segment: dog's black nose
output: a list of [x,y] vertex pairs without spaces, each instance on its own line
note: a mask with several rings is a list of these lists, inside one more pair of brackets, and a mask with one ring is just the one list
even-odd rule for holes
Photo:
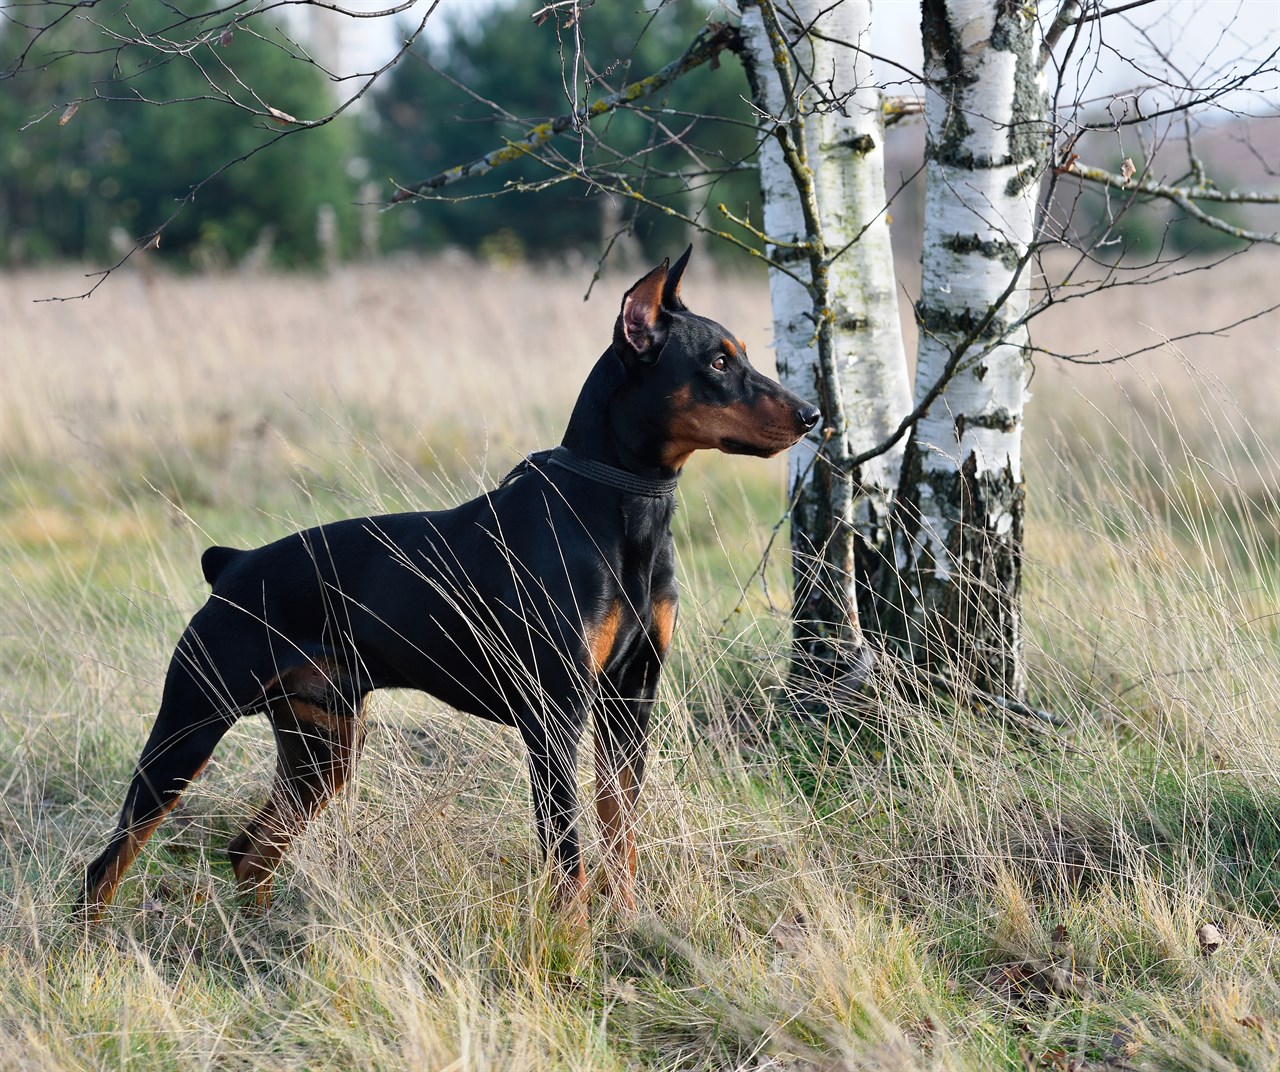
[[800,407],[794,412],[798,423],[805,431],[811,430],[818,422],[821,416],[820,411],[817,407],[807,404]]

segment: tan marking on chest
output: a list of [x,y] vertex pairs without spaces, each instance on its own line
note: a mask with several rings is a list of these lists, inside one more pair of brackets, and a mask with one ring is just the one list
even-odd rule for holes
[[653,642],[657,651],[660,656],[665,655],[670,645],[676,623],[677,603],[675,599],[655,599],[652,608],[652,632]]
[[608,609],[599,622],[586,624],[585,635],[589,667],[593,675],[599,675],[605,667],[614,647],[621,619],[621,604],[615,601]]

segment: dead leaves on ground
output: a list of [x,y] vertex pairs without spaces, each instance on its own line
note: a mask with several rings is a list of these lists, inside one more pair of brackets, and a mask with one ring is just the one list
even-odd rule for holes
[[1046,1003],[1050,998],[1071,999],[1094,999],[1100,996],[1099,990],[1080,969],[1066,927],[1060,924],[1052,931],[1048,957],[999,964],[988,969],[981,982],[982,988],[1009,1004],[1022,1006]]
[[[1009,1004],[1018,1005],[1042,1004],[1050,998],[1071,999],[1097,999],[1103,996],[1100,990],[1083,971],[1066,927],[1060,924],[1051,932],[1047,957],[1012,961],[995,965],[988,969],[980,983],[982,988]],[[1222,947],[1226,939],[1218,926],[1210,922],[1200,926],[1195,935],[1201,957],[1210,957]]]

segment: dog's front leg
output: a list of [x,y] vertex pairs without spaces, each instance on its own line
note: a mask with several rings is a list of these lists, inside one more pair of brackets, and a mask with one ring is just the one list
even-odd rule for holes
[[532,797],[540,845],[545,859],[551,859],[555,868],[555,903],[558,911],[576,922],[585,923],[587,910],[585,872],[577,827],[578,809],[576,778],[577,747],[585,716],[583,711],[564,712],[554,710],[539,712],[521,721],[520,730],[528,751]]
[[596,711],[594,721],[595,802],[605,854],[603,891],[616,907],[628,911],[635,909],[634,885],[637,860],[636,837],[636,813],[648,746],[648,728],[660,667],[658,660],[638,659],[615,685],[611,682]]
[[605,849],[604,891],[615,906],[627,911],[635,909],[635,878],[637,862],[636,823],[638,802],[647,756],[650,719],[657,688],[675,627],[678,605],[674,577],[668,572],[664,583],[656,583],[646,630],[646,643],[639,645],[628,661],[612,669],[603,683],[601,701],[595,714],[595,803]]

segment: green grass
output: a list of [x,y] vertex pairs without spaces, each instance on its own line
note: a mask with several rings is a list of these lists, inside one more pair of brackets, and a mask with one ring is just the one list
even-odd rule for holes
[[[1121,398],[1063,408],[1029,448],[1028,648],[1035,701],[1069,720],[1060,733],[1033,732],[966,703],[912,699],[890,679],[851,719],[818,726],[791,718],[785,676],[787,580],[784,531],[761,575],[752,574],[782,509],[780,469],[749,460],[697,458],[683,484],[676,531],[685,597],[673,663],[662,685],[655,751],[642,805],[639,910],[626,918],[597,907],[587,936],[566,932],[555,918],[535,852],[522,754],[513,735],[412,694],[377,694],[370,703],[371,736],[355,782],[286,856],[268,913],[242,912],[222,849],[264,794],[274,758],[263,719],[242,720],[136,864],[104,922],[86,935],[66,911],[82,866],[104,841],[153,711],[172,641],[205,595],[197,557],[208,542],[255,543],[312,522],[369,510],[448,504],[505,472],[507,440],[545,445],[566,385],[529,397],[532,427],[377,418],[378,402],[292,395],[269,399],[271,432],[225,427],[216,403],[182,380],[177,419],[122,428],[87,406],[72,443],[27,417],[4,440],[0,517],[0,1068],[929,1069],[1123,1068],[1268,1070],[1280,1067],[1280,576],[1275,547],[1277,437],[1255,430],[1227,403],[1176,414]],[[1202,957],[1195,933],[1211,922],[1226,936],[1218,952]],[[150,382],[118,386],[144,403]],[[277,375],[295,377],[297,359],[284,356]]]

